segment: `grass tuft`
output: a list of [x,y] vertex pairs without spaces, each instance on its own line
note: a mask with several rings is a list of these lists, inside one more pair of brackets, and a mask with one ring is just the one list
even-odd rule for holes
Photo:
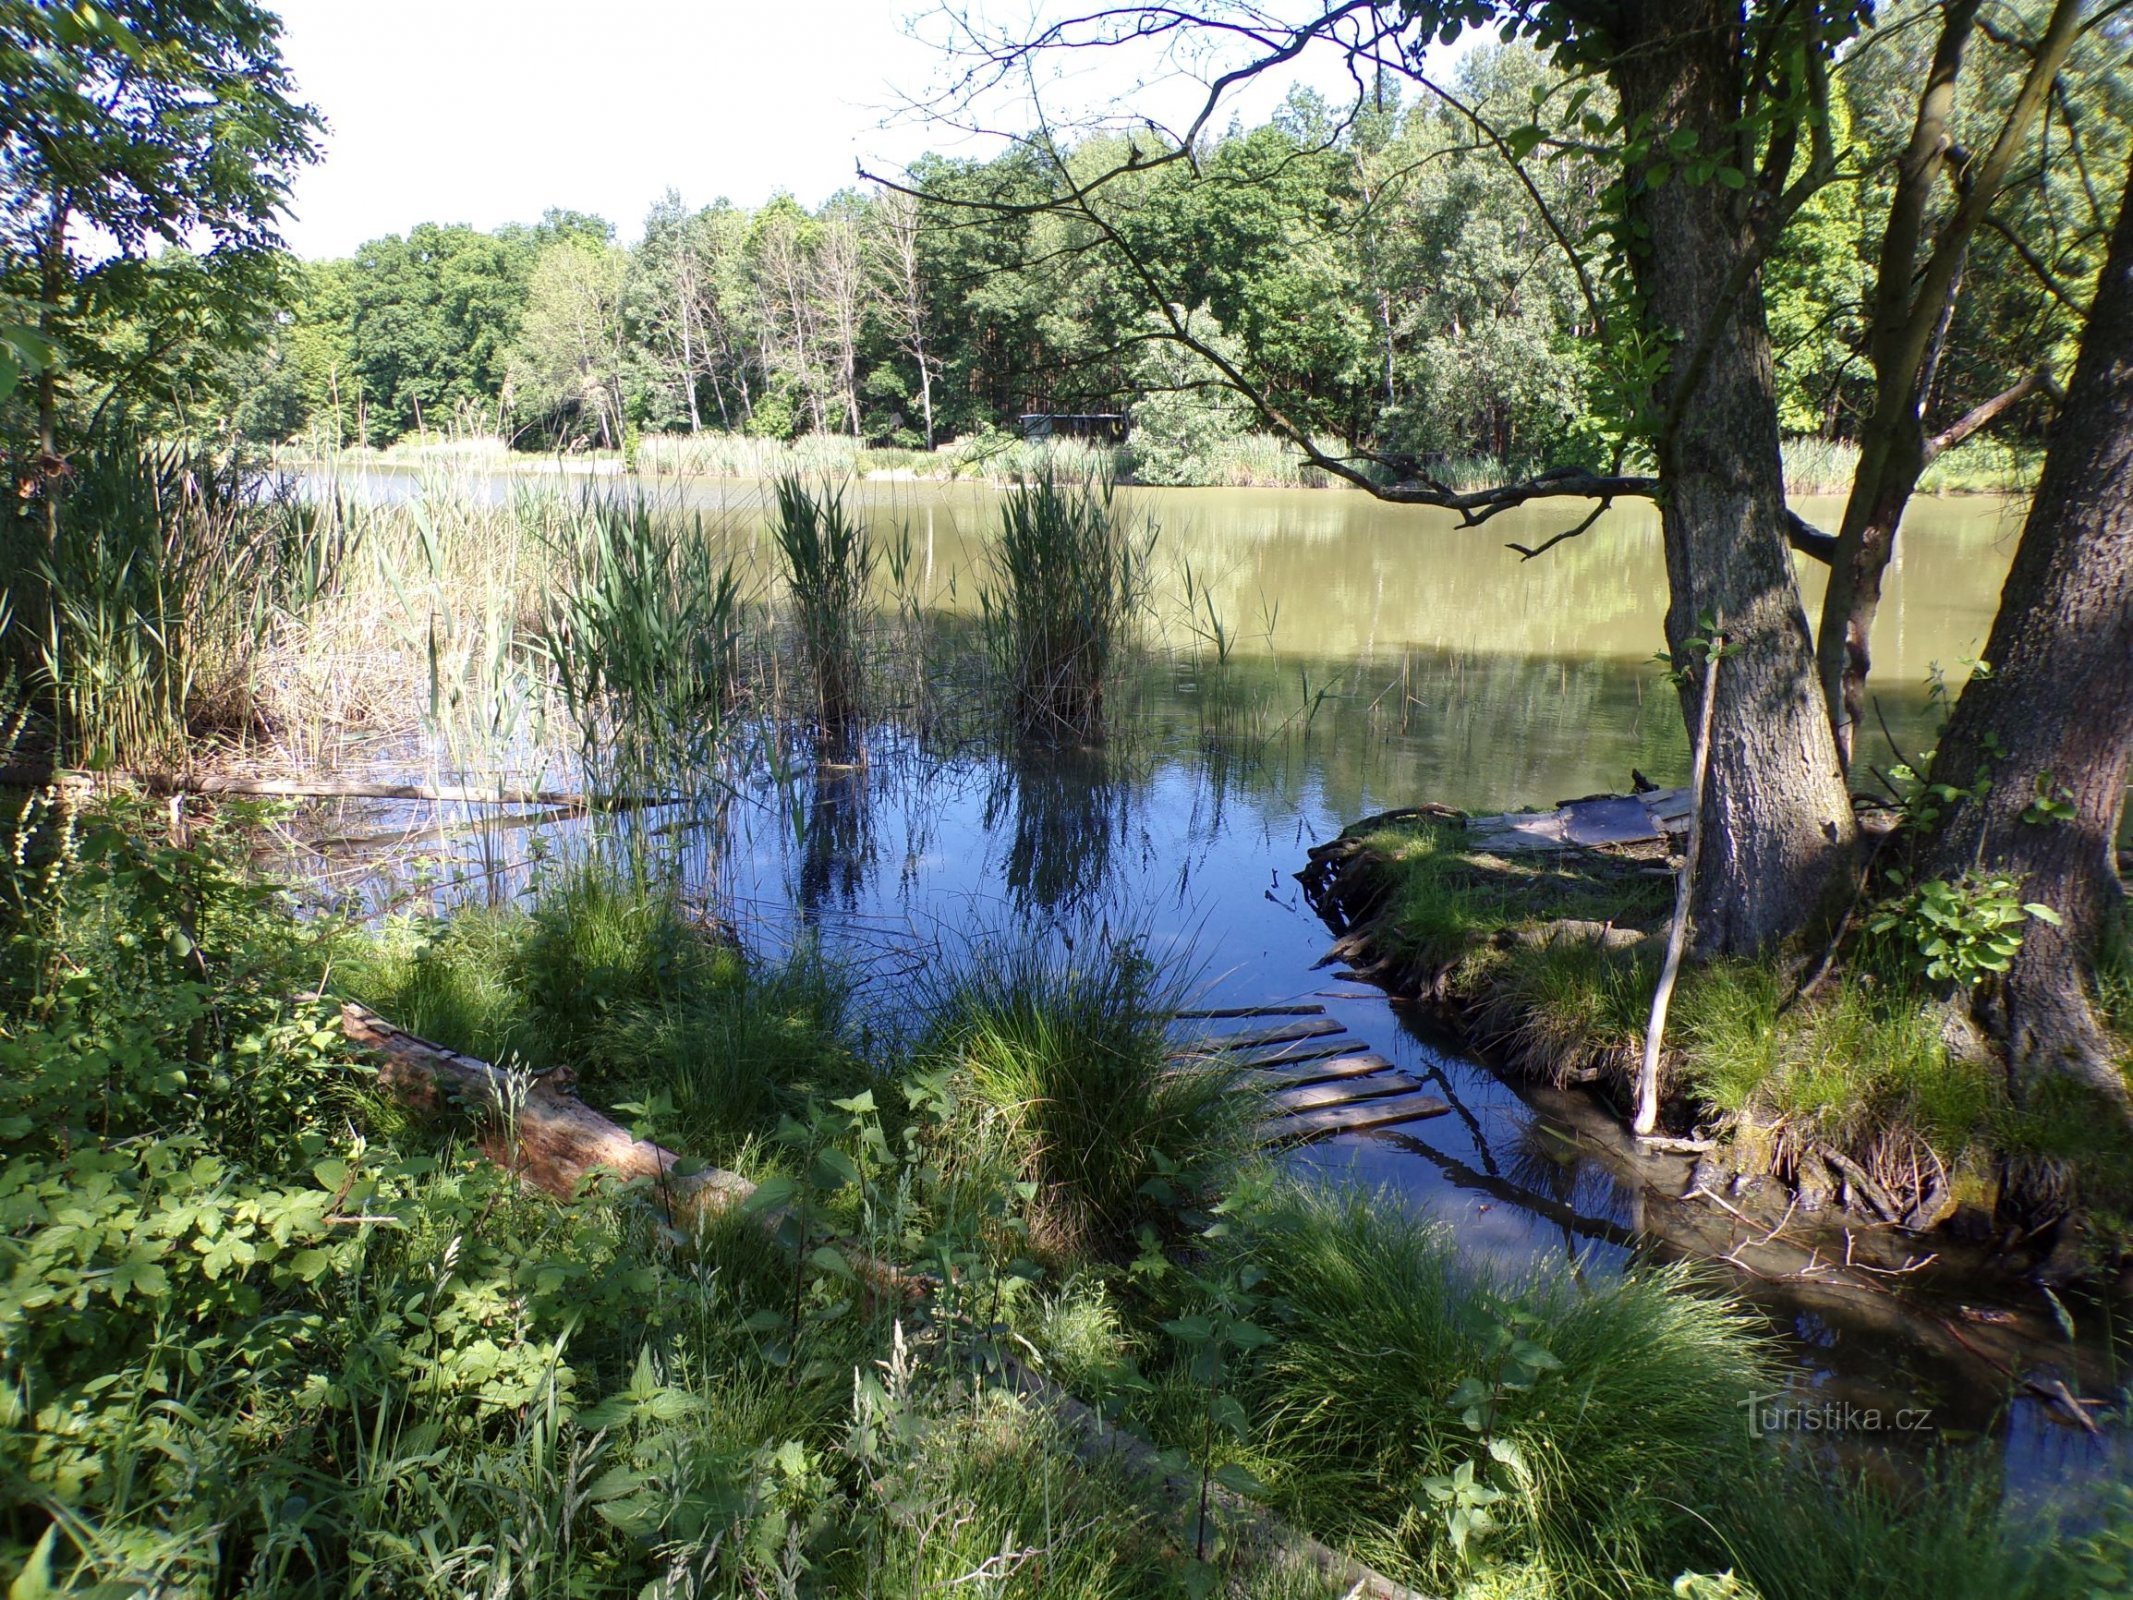
[[[1348,1539],[1379,1565],[1390,1564],[1443,1594],[1467,1577],[1425,1490],[1425,1479],[1452,1477],[1464,1463],[1504,1494],[1487,1558],[1565,1580],[1545,1593],[1581,1592],[1570,1577],[1604,1575],[1587,1589],[1641,1587],[1648,1574],[1678,1571],[1707,1550],[1697,1515],[1725,1492],[1719,1465],[1740,1449],[1743,1401],[1771,1379],[1773,1350],[1751,1314],[1720,1297],[1695,1291],[1683,1270],[1641,1270],[1587,1285],[1566,1271],[1495,1281],[1462,1265],[1449,1230],[1410,1216],[1392,1197],[1282,1185],[1244,1211],[1240,1249],[1266,1272],[1264,1291],[1276,1303],[1275,1339],[1252,1379],[1259,1441],[1280,1498],[1316,1529]],[[1503,1391],[1485,1440],[1450,1397],[1467,1378],[1488,1385],[1502,1368],[1502,1331],[1513,1326],[1561,1367],[1532,1388]]]
[[930,1005],[931,1026],[918,1051],[922,1064],[949,1071],[964,1091],[972,1138],[1029,1190],[1031,1243],[1052,1260],[1125,1259],[1140,1228],[1168,1215],[1151,1185],[1187,1190],[1217,1180],[1249,1145],[1250,1102],[1231,1090],[1232,1075],[1212,1066],[1174,1065],[1164,1025],[1177,1000],[1136,943],[1106,940],[1085,955],[1023,947],[977,957]]

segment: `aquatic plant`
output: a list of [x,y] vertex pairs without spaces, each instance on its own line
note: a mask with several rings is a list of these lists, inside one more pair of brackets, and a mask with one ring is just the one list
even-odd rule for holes
[[1025,735],[1064,742],[1087,742],[1103,737],[1105,695],[1146,593],[1155,530],[1137,525],[1119,507],[1110,482],[1070,482],[1048,470],[1008,492],[1001,507],[1000,537],[988,552],[988,570],[979,587],[982,624],[996,669],[1010,689],[1013,721]]
[[647,497],[584,496],[553,548],[558,577],[545,609],[542,644],[554,692],[578,734],[579,760],[587,791],[621,801],[650,798],[702,802],[718,792],[740,628],[741,581],[731,560],[722,557],[702,519],[663,513]]
[[43,518],[18,511],[0,530],[0,585],[14,614],[8,637],[31,692],[50,710],[63,759],[79,764],[161,768],[185,763],[197,735],[245,738],[262,722],[261,666],[277,630],[297,626],[338,580],[355,543],[355,523],[338,500],[303,501],[244,458],[178,442],[154,443],[110,431],[75,454],[66,477],[47,491],[61,495],[49,537]]
[[770,529],[779,553],[813,687],[817,729],[824,757],[839,762],[852,756],[865,714],[866,646],[871,624],[870,589],[879,554],[866,528],[844,508],[842,488],[827,486],[811,492],[797,476],[784,476],[774,484],[775,510]]

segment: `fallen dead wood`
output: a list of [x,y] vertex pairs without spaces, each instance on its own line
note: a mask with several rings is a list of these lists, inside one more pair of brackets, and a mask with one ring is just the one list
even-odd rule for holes
[[[743,1203],[757,1188],[748,1178],[715,1167],[690,1172],[678,1154],[632,1134],[571,1094],[566,1082],[509,1071],[400,1029],[367,1007],[351,1002],[341,1008],[345,1036],[378,1056],[378,1079],[403,1103],[426,1114],[470,1114],[481,1128],[481,1148],[488,1158],[549,1194],[568,1199],[603,1177],[650,1182],[677,1224]],[[1190,1506],[1204,1491],[1198,1476],[1169,1470],[1151,1445],[1119,1428],[1035,1372],[1008,1357],[1004,1375],[1017,1393],[1051,1413],[1083,1461],[1115,1460],[1175,1504]],[[1342,1586],[1350,1600],[1428,1600],[1348,1556],[1285,1524],[1257,1503],[1210,1483],[1204,1493],[1261,1550],[1309,1569]],[[905,1299],[927,1281],[885,1262],[848,1252],[852,1266],[870,1284]]]
[[378,1078],[404,1105],[431,1114],[463,1113],[478,1124],[483,1153],[528,1183],[560,1198],[570,1198],[603,1175],[625,1182],[645,1180],[656,1186],[676,1220],[706,1208],[716,1210],[746,1199],[755,1186],[741,1176],[712,1167],[690,1173],[679,1155],[629,1132],[573,1096],[555,1077],[513,1073],[407,1032],[357,1003],[342,1006],[342,1026],[347,1038],[379,1055]]
[[0,766],[0,786],[41,788],[56,783],[69,788],[89,788],[101,783],[125,783],[156,795],[314,799],[361,799],[491,805],[556,807],[569,811],[640,809],[683,804],[677,796],[605,795],[527,787],[414,783],[322,778],[249,778],[221,775],[181,775],[124,770],[97,772],[39,766]]

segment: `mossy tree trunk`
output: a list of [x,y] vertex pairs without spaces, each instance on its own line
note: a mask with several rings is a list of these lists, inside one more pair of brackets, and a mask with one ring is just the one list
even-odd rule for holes
[[1979,991],[1980,1016],[2007,1048],[2018,1094],[2046,1079],[2073,1077],[2128,1107],[2127,1089],[2091,1000],[2095,958],[2106,921],[2124,895],[2113,853],[2133,750],[2133,188],[2121,209],[2065,404],[2051,432],[2046,461],[1986,649],[1991,671],[1965,688],[1933,765],[1933,781],[1985,792],[1954,805],[1934,845],[1930,869],[1949,878],[1978,866],[2019,876],[2024,899],[2051,906],[2061,921],[2031,921],[2009,972]]
[[[1651,158],[1626,169],[1632,264],[1648,330],[1674,341],[1674,356],[1654,395],[1662,520],[1670,596],[1665,628],[1678,662],[1706,616],[1721,619],[1729,647],[1714,716],[1707,805],[1694,909],[1695,952],[1707,956],[1761,952],[1813,922],[1825,906],[1856,834],[1788,545],[1773,362],[1761,301],[1755,188],[1686,179],[1683,151],[1717,153],[1736,171],[1754,168],[1753,149],[1741,149],[1743,48],[1739,7],[1722,0],[1631,0],[1621,6],[1611,76],[1630,124],[1650,127]],[[1699,723],[1699,675],[1689,672],[1681,689],[1690,727]]]

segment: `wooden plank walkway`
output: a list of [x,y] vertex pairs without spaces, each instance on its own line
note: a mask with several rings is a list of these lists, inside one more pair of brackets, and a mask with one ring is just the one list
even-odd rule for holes
[[[1179,1041],[1176,1062],[1238,1069],[1237,1091],[1261,1095],[1267,1116],[1259,1131],[1268,1146],[1392,1125],[1447,1113],[1448,1104],[1347,1033],[1342,1024],[1321,1014],[1267,1028],[1204,1034]],[[1248,1017],[1270,1013],[1241,1007],[1225,1015]]]

